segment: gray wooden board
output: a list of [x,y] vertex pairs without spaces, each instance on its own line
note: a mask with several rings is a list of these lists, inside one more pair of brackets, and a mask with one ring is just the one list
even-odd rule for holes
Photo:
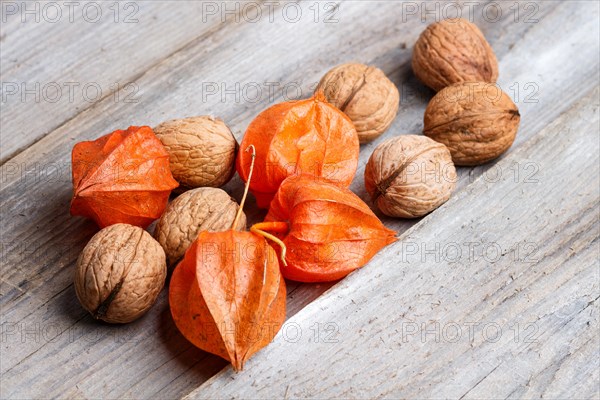
[[529,162],[540,168],[534,179],[506,175],[492,184],[482,176],[437,211],[435,218],[427,218],[402,235],[400,241],[382,250],[367,268],[360,269],[288,320],[272,344],[247,363],[245,372],[235,373],[229,366],[186,398],[473,398],[599,398],[600,360],[600,276],[598,252],[600,232],[598,179],[600,175],[598,130],[599,114],[598,88],[594,88],[578,105],[497,165],[508,170],[515,163]]
[[0,78],[2,82],[2,112],[0,123],[4,132],[0,156],[1,162],[40,139],[100,100],[113,102],[122,106],[142,101],[136,81],[144,72],[167,57],[212,33],[216,29],[226,28],[229,22],[236,22],[236,15],[210,12],[209,2],[188,1],[175,8],[170,1],[145,1],[115,2],[88,1],[74,3],[64,2],[8,2],[2,7],[3,17],[0,33],[0,50],[3,55],[0,61]]
[[[164,291],[150,314],[128,326],[116,327],[96,323],[79,307],[71,284],[73,265],[78,254],[96,229],[92,223],[67,215],[71,188],[69,160],[71,147],[76,141],[93,139],[104,133],[133,124],[156,124],[165,119],[208,113],[223,117],[239,139],[248,123],[261,110],[285,97],[280,88],[271,99],[266,94],[267,82],[290,88],[301,87],[300,96],[306,97],[319,78],[331,66],[351,60],[373,63],[386,71],[403,92],[400,114],[385,136],[362,148],[359,169],[352,189],[368,202],[362,183],[362,170],[373,148],[387,137],[404,133],[418,133],[422,128],[422,114],[431,93],[416,82],[410,71],[411,46],[427,24],[412,16],[403,21],[399,3],[354,1],[342,3],[335,15],[336,23],[315,22],[310,7],[318,3],[300,2],[305,17],[296,23],[286,22],[278,11],[273,13],[274,21],[264,18],[255,23],[229,21],[197,35],[180,48],[173,44],[165,45],[164,59],[142,62],[133,78],[138,88],[139,103],[115,103],[110,96],[77,113],[58,116],[52,131],[41,136],[34,132],[18,140],[31,146],[2,165],[2,189],[0,199],[2,218],[1,312],[2,326],[0,396],[5,397],[177,397],[190,392],[224,366],[224,361],[195,349],[178,334],[171,321]],[[598,5],[594,2],[539,2],[536,23],[527,23],[506,11],[500,22],[488,23],[481,18],[482,3],[476,9],[476,19],[500,58],[500,85],[513,96],[523,115],[520,133],[507,158],[598,84]],[[463,199],[463,194],[480,175],[490,183],[490,199],[505,196],[500,190],[493,192],[491,182],[499,172],[503,178],[518,171],[522,177],[533,171],[527,162],[506,167],[502,161],[477,168],[461,168],[456,198]],[[294,315],[333,284],[312,285],[288,283],[288,318]],[[387,226],[402,232],[418,222],[384,219]],[[242,186],[236,177],[225,189],[239,199]],[[121,52],[136,44],[143,47],[145,37],[129,37]],[[256,100],[242,90],[257,85],[264,91]],[[380,255],[364,271],[394,260]],[[61,63],[52,61],[49,76],[60,76]],[[251,220],[258,220],[262,214],[253,210],[253,200],[247,204]],[[233,88],[240,83],[239,99],[221,90]],[[163,13],[179,15],[186,10],[165,7]],[[436,220],[443,208],[424,218],[424,222]],[[220,86],[217,94],[207,96],[206,88]],[[369,316],[376,311],[363,307],[362,312]],[[338,285],[355,282],[353,275]],[[475,212],[470,204],[464,203],[466,211]],[[37,108],[29,118],[39,118]],[[95,77],[92,66],[86,76]],[[60,35],[60,28],[47,35]],[[518,97],[511,87],[520,89]],[[195,4],[189,13],[198,12]]]

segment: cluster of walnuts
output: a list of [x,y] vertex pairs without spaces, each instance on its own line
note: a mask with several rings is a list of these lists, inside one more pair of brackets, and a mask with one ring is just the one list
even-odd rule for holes
[[[366,166],[364,174],[365,186],[375,205],[387,216],[410,218],[424,216],[448,200],[455,186],[456,178],[455,165],[466,166],[480,165],[496,158],[506,151],[514,141],[520,119],[516,105],[495,83],[498,76],[498,63],[493,51],[477,26],[461,18],[433,23],[419,36],[414,48],[412,62],[413,70],[418,79],[437,92],[425,110],[423,135],[401,135],[388,139],[375,148]],[[397,87],[378,69],[360,64],[346,64],[334,68],[325,75],[317,89],[324,90],[327,99],[347,114],[356,126],[362,144],[378,137],[390,126],[397,113],[399,98]]]
[[[167,265],[174,266],[183,256],[189,246],[201,231],[223,231],[231,228],[239,206],[224,190],[217,188],[228,182],[235,172],[235,162],[238,146],[236,139],[223,121],[207,116],[168,121],[155,127],[154,132],[168,153],[170,171],[182,190],[190,189],[181,194],[166,207],[154,230],[154,238],[146,231],[140,227],[122,223],[108,226],[96,234],[84,249],[78,260],[75,275],[75,289],[80,302],[95,318],[114,323],[124,323],[132,321],[144,314],[154,303],[163,287],[167,276]],[[243,212],[236,228],[245,228],[246,220]]]
[[[495,85],[498,74],[497,60],[491,48],[479,29],[465,19],[443,21],[430,25],[420,36],[414,47],[412,66],[416,77],[437,92],[425,110],[423,135],[399,135],[384,141],[375,148],[364,170],[365,188],[380,211],[388,216],[410,218],[423,216],[447,201],[454,189],[457,175],[455,165],[471,166],[485,163],[498,157],[512,145],[518,128],[520,117],[516,106],[506,94]],[[238,143],[224,121],[206,116],[168,121],[155,127],[154,131],[168,152],[172,175],[186,191],[169,204],[155,227],[154,238],[143,229],[125,224],[117,224],[101,230],[86,247],[78,260],[75,281],[76,292],[83,306],[97,318],[110,322],[130,322],[151,308],[164,284],[168,265],[174,266],[201,231],[220,231],[231,229],[239,204],[220,188],[234,175]],[[368,143],[380,136],[390,127],[398,112],[400,96],[396,86],[379,68],[356,63],[338,65],[325,74],[315,90],[322,92],[327,100],[346,114],[354,123],[361,143]],[[243,214],[236,229],[245,228],[246,220]]]

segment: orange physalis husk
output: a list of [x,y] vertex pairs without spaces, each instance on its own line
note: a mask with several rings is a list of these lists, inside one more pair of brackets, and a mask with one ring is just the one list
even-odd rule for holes
[[145,228],[153,221],[160,217],[166,206],[171,190],[178,186],[169,169],[169,155],[160,141],[149,126],[136,127],[132,126],[125,130],[117,130],[96,140],[77,143],[72,150],[72,174],[74,191],[70,211],[72,215],[79,215],[93,219],[101,228],[118,223],[125,223]]
[[386,228],[383,224],[364,202],[350,190],[311,176],[304,175],[289,177],[282,183],[271,205],[264,222],[256,224],[251,228],[270,232],[281,239],[287,249],[285,256],[287,266],[281,265],[282,275],[288,279],[305,282],[316,282],[337,280],[367,263],[380,249],[397,240],[395,236],[396,232]]
[[[277,104],[260,113],[250,124],[241,143],[242,149],[250,143],[256,144],[256,166],[255,179],[250,185],[250,190],[256,198],[258,207],[267,208],[282,181],[288,176],[303,173],[322,177],[347,188],[353,179],[358,165],[359,142],[356,130],[351,120],[342,112],[326,101],[322,92],[317,92],[314,97],[299,101],[290,101]],[[236,162],[236,168],[242,180],[247,181],[249,167],[251,160],[247,153],[239,152]]]
[[[285,320],[286,286],[280,272],[277,254],[264,238],[262,232],[241,232],[232,230],[222,232],[201,232],[186,252],[183,259],[174,270],[170,283],[169,294],[170,309],[177,328],[193,344],[203,350],[217,355],[231,362],[234,370],[241,370],[246,360],[259,350],[271,342]],[[238,215],[232,226],[236,226],[247,192],[248,185],[238,211]]]

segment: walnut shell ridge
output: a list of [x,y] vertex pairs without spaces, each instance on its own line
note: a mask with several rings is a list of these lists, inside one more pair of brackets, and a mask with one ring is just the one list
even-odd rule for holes
[[436,94],[427,106],[424,116],[424,134],[433,139],[447,146],[456,165],[469,166],[484,164],[498,157],[506,151],[514,142],[520,121],[520,115],[517,107],[508,95],[495,85],[483,82],[464,82],[449,86]]
[[355,125],[359,138],[360,143],[370,142],[385,132],[392,123],[397,114],[399,105],[399,92],[395,84],[389,80],[382,70],[378,68],[357,63],[347,63],[335,67],[325,74],[319,83],[315,91],[322,91],[327,100],[347,115]]
[[496,82],[498,75],[498,64],[497,59],[491,47],[479,29],[476,25],[464,19],[451,19],[434,23],[428,26],[418,39],[414,47],[412,59],[412,67],[415,74],[424,84],[437,91],[457,82],[470,81]]
[[164,122],[154,128],[155,134],[161,141],[169,154],[170,166],[173,177],[179,182],[182,188],[211,187],[220,187],[229,181],[235,172],[235,161],[238,145],[236,140],[231,131],[222,120],[208,116],[198,116]]
[[370,195],[374,204],[386,215],[394,217],[413,218],[422,216],[432,211],[448,200],[455,187],[457,178],[456,171],[449,152],[445,146],[421,135],[401,135],[382,142],[373,152],[365,168],[364,176],[366,190]]
[[[201,231],[223,231],[231,229],[239,206],[223,189],[206,187],[190,190],[182,194],[170,203],[158,222],[155,229],[154,235],[166,253],[168,264],[171,266],[176,264],[184,255],[187,249],[197,237]],[[242,230],[246,228],[246,218],[243,211],[235,229]]]
[[165,282],[167,272],[165,254],[158,242],[147,232],[141,228],[126,224],[113,224],[101,230],[93,236],[78,258],[75,271],[74,284],[77,296],[82,306],[96,318],[112,323],[127,323],[139,318],[154,304]]

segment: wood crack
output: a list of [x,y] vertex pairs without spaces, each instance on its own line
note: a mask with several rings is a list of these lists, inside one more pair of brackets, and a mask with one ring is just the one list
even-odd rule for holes
[[480,384],[498,368],[502,363],[500,363],[489,372],[483,376],[480,380],[476,382],[474,386],[473,386],[458,399],[461,400],[466,396],[474,389]]

